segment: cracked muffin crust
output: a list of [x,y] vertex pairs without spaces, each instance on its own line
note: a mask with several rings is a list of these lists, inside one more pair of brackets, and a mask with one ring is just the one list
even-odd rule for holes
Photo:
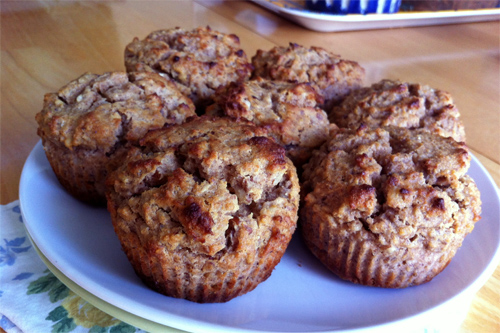
[[285,148],[288,156],[298,168],[309,159],[312,151],[326,141],[330,129],[333,125],[329,123],[327,114],[318,105],[322,104],[322,99],[308,83],[294,83],[257,78],[243,83],[234,83],[218,91],[214,98],[217,103],[207,108],[207,114],[240,118],[244,118],[252,122]]
[[473,231],[474,223],[480,219],[480,195],[474,182],[466,173],[470,163],[470,156],[465,144],[420,130],[411,130],[400,128],[370,129],[362,125],[358,130],[339,129],[326,144],[314,153],[309,163],[305,165],[303,190],[305,197],[300,216],[303,236],[308,247],[322,263],[341,278],[364,285],[394,288],[401,288],[428,282],[446,267],[457,251],[466,235]]
[[241,82],[249,79],[252,69],[245,52],[241,48],[239,38],[233,34],[226,34],[213,30],[209,27],[201,27],[191,30],[176,28],[161,30],[151,32],[143,41],[136,38],[125,48],[125,65],[128,72],[140,71],[151,71],[156,72],[174,81],[180,90],[194,102],[200,113],[211,101],[212,96],[218,88],[233,82]]
[[304,82],[310,82],[312,86],[324,99],[324,109],[328,110],[334,105],[339,102],[353,90],[362,87],[365,74],[365,70],[357,62],[343,59],[339,56],[325,50],[319,47],[312,47],[308,48],[291,42],[288,47],[275,47],[268,51],[258,50],[251,60],[254,67],[252,78],[261,77],[273,80]]
[[148,133],[141,141],[141,147],[134,147],[125,163],[109,176],[107,183],[108,209],[123,249],[136,272],[149,287],[165,295],[197,302],[224,302],[250,291],[269,277],[283,255],[296,227],[298,206],[299,186],[295,168],[282,147],[266,136],[249,121],[203,116],[182,124]]
[[329,114],[330,121],[334,122],[340,127],[346,127],[355,129],[362,123],[370,127],[393,126],[409,128],[422,128],[432,133],[447,137],[451,137],[457,141],[465,142],[465,130],[460,118],[459,112],[450,94],[444,91],[432,88],[428,86],[415,83],[404,83],[397,80],[383,80],[368,87],[362,88],[352,92],[340,105],[333,108]]
[[54,93],[45,94],[43,108],[36,116],[38,127],[38,134],[41,138],[48,159],[59,181],[67,191],[80,200],[93,204],[105,204],[104,188],[106,175],[126,150],[127,145],[136,143],[148,130],[160,128],[166,124],[182,123],[188,117],[195,115],[193,103],[178,90],[173,83],[154,73],[140,73],[110,72],[101,75],[86,73]]

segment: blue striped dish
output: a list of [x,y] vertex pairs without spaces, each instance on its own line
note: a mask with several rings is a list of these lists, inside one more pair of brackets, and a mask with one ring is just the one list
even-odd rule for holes
[[324,13],[337,14],[389,14],[396,13],[399,9],[402,0],[306,0],[306,7],[310,10]]

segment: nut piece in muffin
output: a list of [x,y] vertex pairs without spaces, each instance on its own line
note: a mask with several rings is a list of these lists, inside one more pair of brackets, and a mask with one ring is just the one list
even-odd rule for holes
[[143,41],[136,38],[125,48],[125,66],[128,72],[143,71],[150,71],[157,72],[175,82],[179,89],[193,101],[200,113],[211,101],[212,96],[219,87],[224,86],[232,82],[241,82],[249,79],[252,68],[245,53],[241,48],[239,38],[233,34],[227,34],[201,27],[191,30],[176,28],[161,30],[151,32]]
[[169,296],[197,302],[225,302],[250,291],[269,277],[285,252],[296,226],[299,196],[298,178],[293,163],[286,157],[284,149],[248,121],[202,116],[181,124],[148,133],[141,141],[141,147],[134,147],[122,167],[111,173],[107,181],[108,209],[123,249],[139,277],[152,289]]
[[314,153],[309,163],[305,165],[303,186],[305,199],[300,214],[302,233],[308,248],[327,267],[341,278],[364,285],[392,288],[403,288],[428,282],[443,270],[452,259],[466,237],[480,218],[480,195],[474,182],[466,173],[470,164],[470,155],[465,145],[450,138],[446,138],[417,129],[413,130],[398,127],[371,129],[362,125],[358,130],[348,129],[339,129],[326,144]]
[[155,73],[140,73],[110,72],[101,75],[86,73],[54,93],[45,94],[43,109],[35,116],[38,123],[38,134],[41,138],[44,149],[51,166],[60,182],[67,191],[80,200],[96,205],[105,204],[105,179],[109,168],[113,168],[125,151],[127,145],[134,144],[149,130],[163,127],[166,124],[176,124],[184,122],[189,116],[195,116],[193,103],[177,89],[174,84]]
[[339,56],[319,47],[314,47],[308,48],[291,42],[288,47],[275,47],[268,51],[260,50],[251,58],[254,69],[252,78],[261,77],[273,80],[304,82],[310,82],[312,86],[324,99],[324,108],[328,110],[340,101],[353,90],[361,87],[364,81],[365,71],[357,62],[343,59]]
[[451,137],[457,141],[465,142],[465,130],[460,118],[459,112],[450,94],[441,90],[433,89],[429,86],[413,83],[405,83],[395,80],[383,80],[368,87],[362,88],[352,92],[341,104],[333,108],[329,114],[330,120],[340,127],[344,127],[356,129],[362,124],[375,128],[389,126],[394,126],[414,129],[421,128],[433,133],[446,137]]
[[228,116],[238,118],[244,118],[252,122],[263,130],[286,149],[288,156],[298,168],[309,159],[313,149],[318,147],[326,141],[331,126],[326,112],[317,105],[322,104],[322,99],[308,83],[294,83],[257,78],[243,83],[234,83],[220,90],[215,96],[215,104],[207,108],[207,114],[221,116]]

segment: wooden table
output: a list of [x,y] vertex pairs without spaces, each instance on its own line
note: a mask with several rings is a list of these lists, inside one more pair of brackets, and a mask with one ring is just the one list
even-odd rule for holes
[[[18,199],[18,186],[23,163],[37,141],[35,114],[41,109],[44,93],[53,91],[87,71],[97,73],[123,69],[123,48],[135,37],[144,38],[150,31],[178,26],[188,28],[210,25],[213,29],[237,34],[247,55],[251,56],[259,49],[268,49],[293,42],[307,46],[321,46],[348,59],[357,60],[367,71],[366,85],[384,78],[400,79],[404,81],[425,83],[433,87],[449,91],[454,98],[465,124],[468,144],[474,154],[490,172],[498,186],[500,182],[500,27],[499,21],[453,25],[351,32],[323,33],[310,31],[283,19],[250,2],[240,1],[105,1],[101,2],[75,1],[1,1],[1,205]],[[461,332],[500,332],[500,265],[493,275],[477,294],[461,327]]]

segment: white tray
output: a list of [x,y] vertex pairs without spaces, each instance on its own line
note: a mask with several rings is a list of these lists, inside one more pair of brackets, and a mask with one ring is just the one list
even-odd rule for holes
[[359,14],[339,15],[318,13],[306,9],[303,1],[281,0],[251,0],[254,2],[272,11],[285,18],[311,30],[323,32],[379,29],[418,26],[450,24],[498,20],[500,19],[500,9],[486,9],[430,12],[400,12],[393,14],[371,14],[363,15]]

